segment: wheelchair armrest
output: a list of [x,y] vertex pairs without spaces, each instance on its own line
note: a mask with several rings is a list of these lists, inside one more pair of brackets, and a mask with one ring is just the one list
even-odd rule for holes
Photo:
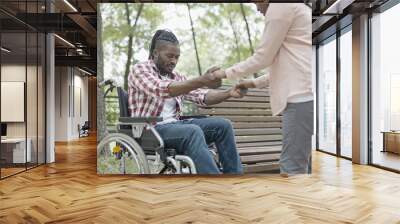
[[161,117],[120,117],[119,119],[119,123],[117,124],[117,128],[121,131],[128,132],[126,131],[131,132],[132,137],[136,138],[140,138],[142,135],[143,131],[147,128],[148,128],[152,129],[154,124],[163,120]]
[[200,119],[209,117],[209,115],[193,115],[191,116],[180,116],[180,120],[193,119]]
[[148,123],[161,122],[163,120],[162,117],[120,117],[119,120],[119,122],[124,123]]

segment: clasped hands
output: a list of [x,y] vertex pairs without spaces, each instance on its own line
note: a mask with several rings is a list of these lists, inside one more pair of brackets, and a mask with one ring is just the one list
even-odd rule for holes
[[[219,68],[220,67],[213,66],[207,70],[205,74],[201,76],[202,81],[204,85],[205,86],[209,88],[215,89],[220,87],[222,83],[222,79],[226,78],[227,77],[225,71]],[[247,92],[248,88],[253,88],[255,87],[252,81],[250,80],[245,80],[247,81],[242,81],[236,84],[229,89],[229,94],[231,97],[238,98],[242,98]]]

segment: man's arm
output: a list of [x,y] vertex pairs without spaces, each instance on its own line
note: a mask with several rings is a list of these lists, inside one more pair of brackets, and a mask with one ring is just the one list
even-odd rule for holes
[[236,85],[226,90],[219,91],[217,90],[209,90],[205,96],[205,100],[204,101],[206,105],[211,105],[220,103],[232,97],[237,98],[241,98],[246,94],[247,90],[246,88]]
[[151,70],[148,66],[136,65],[128,78],[129,88],[136,88],[140,89],[145,92],[150,96],[155,97],[160,97],[164,98],[173,97],[181,95],[186,94],[201,87],[206,86],[210,88],[218,88],[221,84],[221,79],[215,78],[212,73],[214,71],[219,68],[215,67],[210,68],[205,74],[199,77],[189,80],[176,81],[170,80],[163,80],[151,74],[150,70]]
[[203,75],[199,77],[188,80],[181,81],[177,82],[172,82],[168,87],[169,95],[173,97],[183,95],[188,93],[199,88],[206,86],[210,88],[218,88],[221,84],[221,79],[219,79],[215,78],[212,74],[212,72],[218,69],[220,69],[216,67],[211,67],[213,68],[208,69],[206,73]]

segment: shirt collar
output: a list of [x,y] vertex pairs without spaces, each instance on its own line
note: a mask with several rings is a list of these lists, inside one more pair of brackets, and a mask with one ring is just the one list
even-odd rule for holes
[[[157,74],[161,76],[161,74],[159,70],[156,65],[152,59],[151,58],[148,62],[148,63],[154,70]],[[175,79],[175,72],[173,71],[174,72],[170,73],[168,77],[171,77],[169,78]]]

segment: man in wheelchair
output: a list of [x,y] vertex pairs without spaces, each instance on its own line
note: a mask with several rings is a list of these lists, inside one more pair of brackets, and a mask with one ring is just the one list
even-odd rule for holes
[[221,84],[221,80],[214,77],[212,72],[218,69],[214,67],[208,70],[204,75],[192,79],[188,79],[174,71],[180,55],[179,43],[176,37],[172,32],[165,30],[158,30],[153,37],[150,45],[149,60],[135,64],[132,69],[128,79],[129,110],[131,117],[162,117],[163,121],[156,123],[155,128],[163,140],[166,148],[175,148],[177,153],[189,156],[193,161],[199,174],[219,174],[220,170],[208,148],[208,144],[215,143],[222,166],[223,173],[239,174],[243,172],[239,154],[236,147],[233,129],[230,121],[221,118],[181,119],[183,100],[188,100],[199,105],[209,105],[219,103],[231,97],[243,97],[245,90],[235,86],[229,89],[220,91],[207,89],[201,87],[218,88]]

